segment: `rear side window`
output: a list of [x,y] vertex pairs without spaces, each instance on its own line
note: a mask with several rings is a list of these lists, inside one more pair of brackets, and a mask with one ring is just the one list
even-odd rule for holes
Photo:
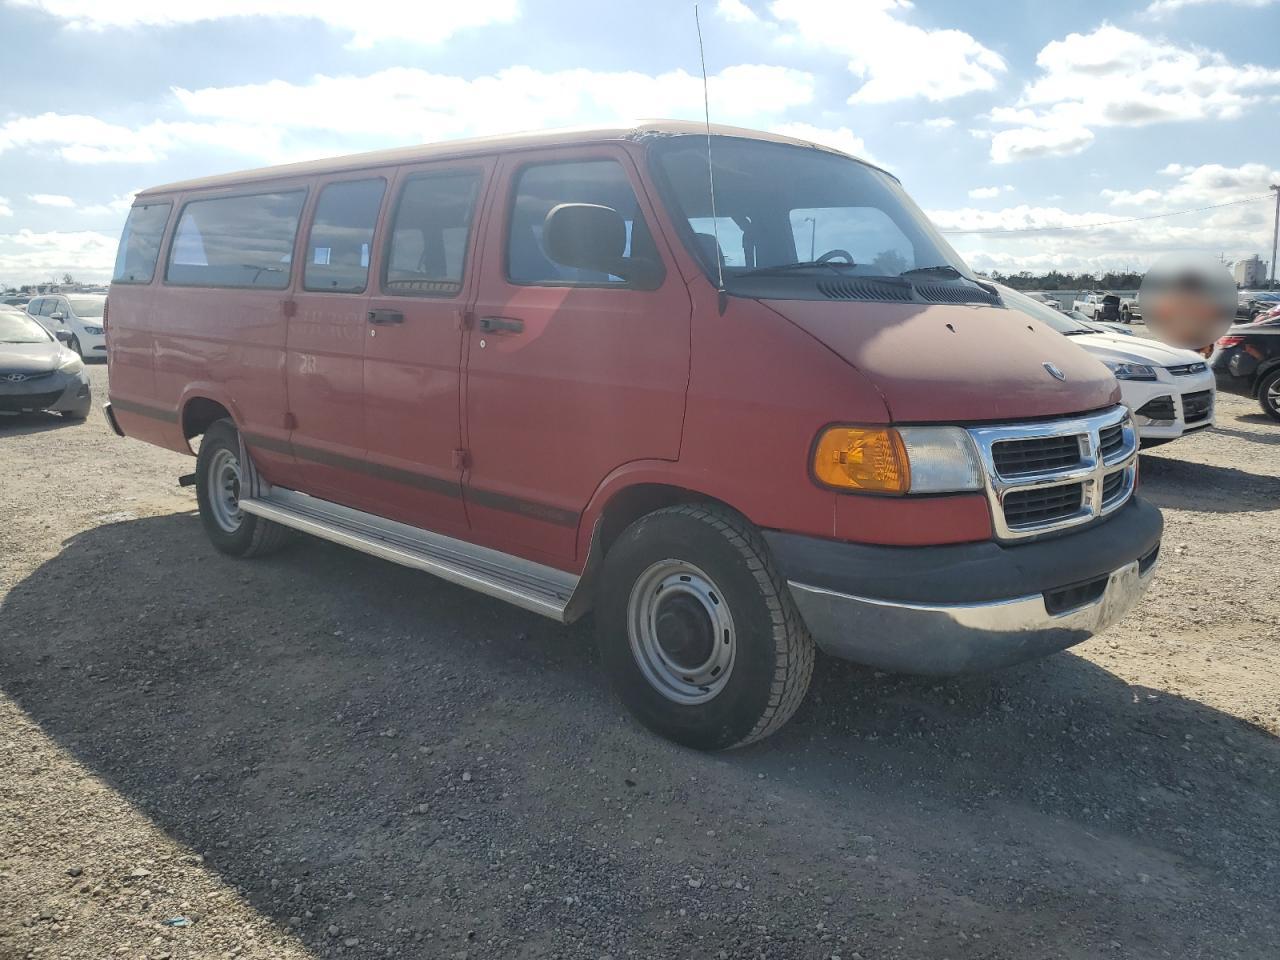
[[183,208],[170,248],[166,280],[169,284],[214,287],[285,289],[289,284],[293,248],[306,191],[293,191],[192,201]]
[[377,217],[385,187],[385,180],[377,179],[330,184],[323,189],[318,200],[310,232],[304,269],[304,289],[312,291],[363,292],[367,285],[371,246]]
[[113,283],[150,283],[153,277],[160,249],[162,237],[172,204],[165,203],[140,204],[132,207],[126,222],[118,249],[113,276]]
[[401,191],[395,210],[384,274],[383,291],[393,295],[456,296],[461,290],[473,216],[480,183],[480,173],[469,171],[428,175],[410,179]]
[[545,218],[552,208],[562,203],[587,203],[611,207],[620,214],[627,228],[627,242],[623,258],[639,258],[654,262],[661,262],[652,237],[639,211],[637,199],[628,177],[616,160],[548,164],[531,166],[520,172],[514,197],[508,241],[508,278],[517,284],[592,285],[626,285],[620,277],[554,263],[547,255],[542,244],[542,231]]

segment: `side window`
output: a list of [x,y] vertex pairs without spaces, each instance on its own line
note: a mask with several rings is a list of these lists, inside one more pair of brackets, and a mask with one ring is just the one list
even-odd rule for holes
[[809,261],[835,249],[847,252],[856,264],[874,268],[873,272],[894,277],[906,270],[916,267],[914,248],[910,240],[886,213],[877,207],[838,207],[826,208],[794,209],[789,213],[797,261]]
[[304,272],[304,286],[305,290],[356,293],[364,291],[367,285],[371,246],[377,217],[385,187],[385,180],[379,179],[336,183],[324,187],[317,203],[308,241]]
[[39,316],[50,317],[56,310],[56,298],[45,298],[41,303]]
[[624,279],[613,274],[555,263],[548,255],[542,241],[543,226],[548,213],[560,203],[581,203],[605,206],[617,211],[626,225],[626,243],[622,259],[646,260],[653,266],[662,262],[651,234],[640,213],[637,199],[630,182],[620,164],[611,160],[543,164],[527,167],[519,174],[513,199],[509,225],[507,260],[508,279],[518,284],[589,285],[626,285]]
[[164,230],[172,206],[170,202],[134,205],[131,209],[124,228],[117,254],[113,276],[113,283],[150,283],[154,274]]
[[480,173],[473,171],[419,175],[407,181],[401,190],[396,204],[384,270],[383,289],[385,294],[452,297],[461,291],[473,217],[480,185]]
[[28,314],[32,316],[39,316],[44,302],[42,298],[35,298],[28,303],[25,308]]
[[169,284],[215,287],[283,289],[289,286],[293,247],[305,194],[303,190],[191,201],[183,208],[170,249],[166,280]]

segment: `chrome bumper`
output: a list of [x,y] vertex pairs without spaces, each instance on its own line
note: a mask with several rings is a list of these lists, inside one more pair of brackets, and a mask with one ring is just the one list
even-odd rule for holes
[[987,671],[1040,657],[1079,643],[1123,618],[1137,604],[1148,586],[1159,560],[1153,560],[1143,571],[1136,560],[1111,571],[1099,597],[1061,613],[1050,613],[1043,593],[986,602],[930,605],[881,600],[836,592],[792,581],[788,583],[798,608],[818,646],[828,654],[862,664],[905,673],[946,674]]

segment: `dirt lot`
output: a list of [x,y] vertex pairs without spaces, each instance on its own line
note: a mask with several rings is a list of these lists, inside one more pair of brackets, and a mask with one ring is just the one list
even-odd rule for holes
[[[267,561],[237,562],[215,553],[200,531],[191,492],[174,484],[192,461],[111,435],[98,411],[82,426],[43,416],[0,424],[0,958],[376,957],[909,958],[1275,957],[1280,936],[1280,606],[1275,557],[1280,537],[1280,430],[1243,399],[1222,397],[1219,429],[1143,456],[1145,494],[1166,510],[1164,565],[1145,604],[1120,626],[1070,652],[994,675],[943,681],[886,676],[821,658],[809,699],[782,734],[738,753],[699,756],[652,737],[623,715],[596,668],[589,623],[567,629],[433,579],[310,539]],[[106,370],[93,371],[100,399]]]

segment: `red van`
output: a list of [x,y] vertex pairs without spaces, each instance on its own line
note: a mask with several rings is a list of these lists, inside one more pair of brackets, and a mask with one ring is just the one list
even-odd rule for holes
[[804,698],[816,649],[882,669],[939,674],[996,668],[1072,646],[1122,617],[1141,597],[1155,566],[1163,524],[1158,510],[1136,498],[1136,435],[1110,371],[1055,332],[1006,307],[941,238],[891,174],[823,146],[748,130],[656,121],[629,128],[523,135],[400,149],[194,180],[141,192],[127,221],[109,297],[110,420],[118,433],[184,452],[200,436],[195,481],[202,521],[216,548],[239,557],[265,553],[295,529],[440,576],[566,623],[593,609],[603,662],[622,700],[651,729],[700,749],[739,746],[777,731]]

